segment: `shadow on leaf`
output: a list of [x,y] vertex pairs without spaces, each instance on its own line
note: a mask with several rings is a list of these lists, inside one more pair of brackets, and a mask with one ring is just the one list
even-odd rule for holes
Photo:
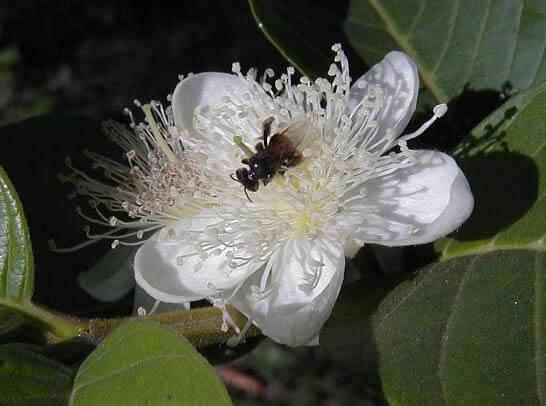
[[519,153],[494,151],[490,153],[466,158],[461,162],[461,167],[466,175],[474,195],[475,203],[473,213],[460,230],[453,237],[458,240],[472,240],[489,238],[508,228],[528,211],[533,205],[537,198],[538,192],[538,169],[535,163],[528,157]]

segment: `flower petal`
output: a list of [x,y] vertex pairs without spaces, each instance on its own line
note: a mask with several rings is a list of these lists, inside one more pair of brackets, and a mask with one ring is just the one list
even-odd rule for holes
[[194,113],[197,106],[210,105],[216,105],[226,93],[228,87],[235,89],[248,89],[248,84],[235,75],[217,72],[205,72],[190,76],[178,83],[173,93],[172,104],[174,119],[177,128],[181,130],[188,130],[193,137],[195,132],[193,126]]
[[157,299],[151,296],[141,287],[137,284],[135,287],[133,307],[133,314],[138,315],[139,308],[142,308],[148,312],[154,309],[154,313],[159,313],[172,312],[182,310],[190,310],[190,302],[175,303],[161,302],[156,306]]
[[[149,295],[163,302],[178,303],[198,300],[216,295],[225,290],[232,289],[239,285],[262,265],[263,261],[254,257],[242,248],[232,250],[236,258],[243,257],[249,259],[242,262],[235,268],[230,268],[231,258],[224,252],[218,255],[211,253],[205,257],[200,256],[191,240],[191,235],[188,239],[182,237],[194,232],[204,237],[206,231],[206,227],[217,220],[213,217],[203,217],[181,220],[173,227],[176,237],[168,237],[168,231],[163,230],[157,233],[138,250],[134,261],[135,280]],[[241,241],[237,238],[233,243]],[[217,244],[217,239],[211,241]]]
[[412,236],[403,241],[398,241],[396,245],[422,244],[434,241],[448,234],[458,228],[470,215],[473,209],[474,201],[469,185],[463,173],[459,170],[457,175],[451,186],[450,197],[448,205],[437,219],[429,224],[423,227]]
[[[272,280],[273,288],[270,295],[258,300],[253,294],[252,286],[259,286],[263,272],[258,272],[246,281],[231,300],[232,304],[251,319],[269,337],[280,343],[292,346],[305,345],[314,339],[329,316],[339,293],[343,279],[345,259],[342,244],[338,241],[327,238],[314,240],[298,240],[288,242],[275,253],[270,259],[272,268]],[[319,274],[314,288],[305,283],[312,283],[312,277],[318,270]],[[318,262],[322,265],[317,267]]]
[[87,271],[83,272],[78,275],[78,282],[82,289],[94,298],[104,302],[112,302],[118,300],[127,294],[134,286],[133,265],[133,259],[136,251],[135,247],[121,246],[114,250],[110,251]]
[[340,224],[346,227],[346,233],[362,243],[367,242],[390,246],[396,246],[429,243],[453,231],[467,219],[473,209],[473,197],[466,179],[454,160],[444,153],[429,151],[417,151],[419,158],[418,163],[408,168],[399,169],[391,174],[364,182],[365,196],[360,199],[353,199]]
[[[394,135],[398,136],[404,130],[415,110],[419,86],[418,70],[413,60],[405,53],[394,51],[387,54],[382,61],[375,65],[371,69],[355,82],[350,91],[349,108],[350,114],[358,107],[360,102],[370,96],[373,86],[382,89],[381,106],[375,112],[374,120],[378,122],[378,128],[375,134],[376,139],[370,140],[368,144],[373,145],[387,136],[387,129],[392,129]],[[358,84],[366,82],[367,86],[361,88]]]
[[250,84],[235,75],[216,72],[207,72],[190,76],[179,83],[173,92],[172,106],[175,124],[178,130],[182,132],[185,146],[191,151],[199,151],[207,157],[214,157],[214,164],[209,169],[227,177],[229,173],[234,171],[241,158],[241,151],[234,145],[232,137],[236,134],[228,134],[224,131],[219,131],[215,124],[202,128],[203,124],[196,124],[195,114],[197,106],[208,106],[209,109],[220,106],[224,97],[231,91],[235,91],[239,93],[248,92]]

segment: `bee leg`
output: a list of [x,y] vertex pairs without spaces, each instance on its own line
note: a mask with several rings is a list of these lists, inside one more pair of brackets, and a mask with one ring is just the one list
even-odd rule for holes
[[274,116],[271,116],[264,120],[263,125],[263,142],[264,146],[268,146],[268,138],[271,132],[271,126],[274,120]]
[[243,158],[241,162],[246,165],[249,165],[249,160],[245,158],[244,160]]
[[260,142],[255,145],[255,148],[258,152],[263,150],[264,149],[264,145],[263,142]]

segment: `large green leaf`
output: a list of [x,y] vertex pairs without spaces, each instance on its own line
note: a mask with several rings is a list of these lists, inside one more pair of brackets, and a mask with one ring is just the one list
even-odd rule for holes
[[4,170],[0,166],[0,334],[4,333],[15,328],[21,324],[22,319],[13,308],[29,301],[32,294],[34,278],[33,271],[33,258],[29,234],[22,208],[15,191]]
[[226,391],[212,367],[195,350],[186,339],[150,321],[137,320],[124,323],[105,339],[81,366],[77,374],[69,404],[78,405],[117,404],[161,404],[168,403],[180,405],[185,404],[189,405],[202,404],[227,405],[231,404]]
[[511,99],[481,123],[454,153],[468,179],[475,198],[475,208],[470,218],[452,238],[439,242],[437,246],[444,258],[504,248],[545,248],[546,223],[546,81]]
[[[438,0],[434,1],[412,0],[350,0],[344,20],[328,18],[321,9],[310,1],[300,0],[282,0],[271,2],[264,0],[249,0],[258,22],[264,22],[263,28],[267,35],[286,57],[309,75],[324,71],[324,60],[327,49],[326,39],[342,41],[344,36],[334,35],[342,24],[347,42],[367,65],[375,64],[387,53],[394,49],[403,50],[415,59],[425,86],[436,101],[446,102],[461,93],[465,86],[474,90],[492,89],[504,90],[508,87],[524,89],[546,78],[546,59],[544,55],[546,32],[546,3],[541,0]],[[329,31],[329,35],[315,33],[311,27],[317,27],[318,32]],[[338,3],[338,8],[344,7]]]
[[413,0],[401,2],[396,0],[354,0],[350,2],[345,28],[349,39],[365,60],[375,64],[390,49],[401,49],[410,54],[417,62],[424,84],[437,101],[446,102],[461,92],[465,86],[475,90],[488,89],[502,90],[508,82],[514,89],[524,89],[546,78],[546,61],[543,57],[546,44],[546,3],[539,0],[447,0],[427,1]]
[[[277,1],[259,0],[248,0],[251,10],[259,26],[266,36],[289,62],[310,77],[325,76],[333,59],[333,54],[330,49],[333,44],[340,42],[347,43],[343,30],[343,11],[333,3],[325,9],[325,5],[317,6],[306,0]],[[355,58],[351,66],[357,70],[364,70],[359,60]]]
[[414,405],[433,404],[544,404],[546,397],[546,255],[543,251],[521,250],[504,250],[480,255],[457,258],[430,265],[422,270],[414,277],[400,284],[381,298],[379,294],[385,288],[368,281],[355,286],[340,297],[320,337],[321,347],[333,358],[356,369],[378,372],[381,387],[390,404]]
[[11,344],[0,347],[0,405],[66,405],[71,390],[74,371],[70,368],[36,353],[30,351],[20,346]]

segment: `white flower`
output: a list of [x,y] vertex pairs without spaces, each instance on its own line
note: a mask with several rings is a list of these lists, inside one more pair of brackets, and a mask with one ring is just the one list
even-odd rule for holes
[[[156,101],[142,107],[147,123],[132,124],[137,136],[112,123],[109,132],[126,153],[129,167],[95,155],[96,166],[105,169],[109,182],[99,182],[76,170],[78,191],[91,197],[100,219],[91,221],[116,227],[110,232],[90,238],[112,238],[115,244],[142,243],[134,262],[136,283],[159,302],[181,303],[206,299],[223,310],[226,322],[244,335],[231,321],[224,304],[232,304],[275,341],[293,346],[305,344],[315,338],[331,311],[343,281],[345,257],[352,257],[365,242],[393,246],[428,243],[456,229],[470,214],[474,201],[467,182],[454,160],[441,152],[408,149],[407,141],[421,134],[435,119],[445,113],[446,105],[435,106],[434,116],[413,134],[401,135],[415,109],[419,85],[417,70],[411,58],[400,52],[392,52],[352,85],[347,60],[339,45],[335,45],[335,63],[328,70],[332,80],[302,78],[295,84],[293,67],[276,79],[270,69],[259,80],[254,69],[242,75],[238,64],[233,64],[233,74],[207,72],[183,78],[172,95],[172,107],[165,109]],[[271,182],[246,196],[242,184],[229,178],[249,155],[248,148],[262,139],[263,124],[272,116],[272,135],[290,127],[302,162],[276,173]],[[100,211],[99,204],[126,215],[108,218]]]

